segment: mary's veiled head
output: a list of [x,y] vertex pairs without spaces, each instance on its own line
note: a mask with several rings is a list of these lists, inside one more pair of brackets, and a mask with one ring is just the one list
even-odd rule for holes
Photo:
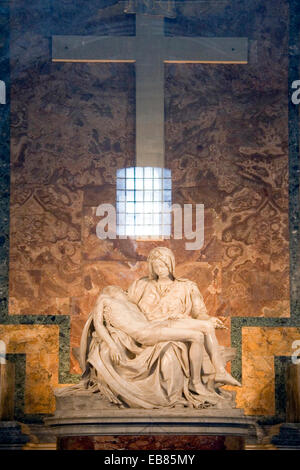
[[149,278],[153,279],[157,279],[157,274],[155,270],[155,262],[159,260],[165,264],[168,269],[169,273],[169,277],[173,280],[175,279],[175,258],[172,251],[166,247],[157,247],[150,251],[148,258]]

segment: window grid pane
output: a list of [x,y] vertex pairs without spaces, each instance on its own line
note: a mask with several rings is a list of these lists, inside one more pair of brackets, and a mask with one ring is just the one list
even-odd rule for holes
[[121,236],[142,237],[150,237],[170,236],[171,232],[171,221],[170,210],[172,202],[172,192],[171,171],[167,169],[147,167],[133,167],[117,170],[117,235]]

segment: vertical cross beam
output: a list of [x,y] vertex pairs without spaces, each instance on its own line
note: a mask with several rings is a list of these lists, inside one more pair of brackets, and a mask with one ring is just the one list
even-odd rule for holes
[[162,54],[163,50],[162,43],[164,35],[164,19],[160,17],[151,17],[144,15],[136,15],[136,35],[139,39],[139,46],[136,51],[137,52],[136,61],[136,167],[146,166],[159,167],[164,167],[164,63]]

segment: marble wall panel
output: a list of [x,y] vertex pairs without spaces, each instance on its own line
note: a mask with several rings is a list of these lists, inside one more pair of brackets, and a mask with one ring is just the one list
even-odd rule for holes
[[61,185],[26,185],[22,189],[18,186],[12,189],[10,231],[10,313],[26,314],[45,314],[69,313],[69,297],[73,295],[80,295],[82,288],[81,257],[81,234],[82,190],[72,191]]
[[[11,147],[12,163],[12,182],[17,185],[30,184],[62,184],[72,189],[101,184],[114,181],[116,168],[127,166],[126,161],[132,161],[134,156],[133,137],[134,116],[132,99],[133,67],[129,64],[48,63],[52,57],[47,57],[47,70],[41,75],[41,69],[27,71],[30,76],[30,86],[23,87],[24,80],[16,80],[12,87],[12,96],[21,101],[26,109],[23,114],[18,105],[12,108],[12,114],[15,124]],[[26,126],[26,131],[21,136],[17,125]],[[21,121],[26,118],[26,125]]]
[[[52,64],[48,38],[41,42],[37,32],[29,34],[30,61],[26,56],[21,59],[19,35],[21,24],[19,16],[27,18],[25,11],[17,8],[17,22],[13,35],[11,64],[16,77],[12,85],[12,137],[11,142],[12,184],[10,245],[11,249],[10,276],[10,313],[57,314],[68,314],[74,311],[72,298],[81,297],[83,277],[81,272],[83,203],[90,206],[90,198],[97,194],[94,205],[108,201],[111,186],[115,181],[116,168],[131,165],[134,153],[133,136],[134,115],[133,110],[133,67],[127,64],[73,64]],[[32,294],[29,301],[28,292]]]
[[[226,105],[226,118],[224,114],[224,105],[220,101],[215,118],[202,124],[205,130],[200,136],[196,121],[184,122],[184,116],[188,116],[188,106],[180,108],[181,119],[174,130],[174,116],[178,112],[171,99],[167,124],[167,135],[172,143],[181,134],[180,140],[186,143],[186,149],[178,150],[178,145],[170,144],[168,165],[173,171],[175,194],[175,199],[181,194],[183,200],[191,200],[195,203],[203,203],[206,208],[213,208],[219,223],[217,236],[222,254],[224,283],[223,288],[224,297],[228,298],[232,315],[245,316],[289,316],[288,302],[289,298],[288,205],[288,174],[286,141],[287,127],[287,105],[285,96],[280,102],[282,109],[272,122],[267,115],[261,118],[269,124],[259,129],[259,120],[246,138],[243,137],[244,129],[249,129],[253,126],[248,103],[252,100],[253,89],[249,88],[249,101],[240,102],[241,111],[249,120],[249,125],[244,122],[244,118],[238,113],[232,103]],[[212,79],[208,82],[215,86],[221,76],[229,85],[231,72],[227,69],[228,77],[224,79],[225,71],[202,66],[201,73],[192,68],[184,74],[186,87],[191,94],[192,84],[197,82],[196,75]],[[198,104],[199,115],[210,115],[215,93],[220,97],[220,92],[212,89],[210,96],[205,88],[206,99],[211,98],[211,103]],[[240,131],[236,130],[240,141],[238,145],[228,142],[233,120],[240,123]],[[198,132],[193,142],[206,143],[203,153],[189,150],[191,143],[188,135]],[[257,134],[271,140],[267,151],[261,140],[255,145]],[[235,302],[238,296],[232,294],[233,287],[238,291],[245,291],[244,300]],[[251,150],[242,148],[241,142],[251,141],[254,146]],[[245,72],[236,73],[236,81],[244,82]],[[175,159],[178,151],[185,156]],[[240,98],[233,93],[231,100]],[[259,286],[263,286],[263,292]]]
[[239,2],[238,6],[230,1],[212,7],[208,4],[180,5],[179,9],[182,14],[178,22],[167,21],[169,34],[201,35],[232,36],[247,36],[250,40],[249,64],[245,65],[171,64],[166,67],[165,107],[166,111],[166,163],[172,170],[176,197],[180,194],[215,210],[219,223],[218,238],[222,241],[223,273],[222,295],[227,299],[231,315],[284,317],[289,315],[288,190],[288,132],[287,125],[288,99],[287,80],[288,65],[287,42],[287,2]]
[[59,345],[58,341],[59,333],[59,329],[57,325],[0,325],[0,333],[1,339],[7,344],[7,353],[26,353],[26,372],[25,395],[25,413],[29,414],[50,413],[55,411],[55,400],[52,387],[58,386],[58,355]]
[[237,401],[238,407],[244,408],[246,414],[255,415],[272,416],[275,412],[275,383],[274,360],[274,356],[291,356],[295,350],[291,347],[295,340],[299,340],[300,336],[300,328],[289,328],[279,327],[275,328],[267,327],[263,328],[255,327],[244,327],[242,330],[242,387],[237,390]]

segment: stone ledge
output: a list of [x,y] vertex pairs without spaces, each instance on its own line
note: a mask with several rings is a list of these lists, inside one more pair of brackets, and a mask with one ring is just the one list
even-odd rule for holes
[[251,417],[245,417],[242,410],[237,409],[225,410],[201,410],[179,409],[158,410],[128,409],[105,409],[103,410],[90,410],[87,414],[85,410],[80,411],[58,411],[54,416],[45,419],[45,424],[51,428],[53,433],[58,437],[65,436],[71,436],[130,435],[138,434],[149,435],[161,434],[192,435],[214,435],[251,437],[256,438],[256,419]]

